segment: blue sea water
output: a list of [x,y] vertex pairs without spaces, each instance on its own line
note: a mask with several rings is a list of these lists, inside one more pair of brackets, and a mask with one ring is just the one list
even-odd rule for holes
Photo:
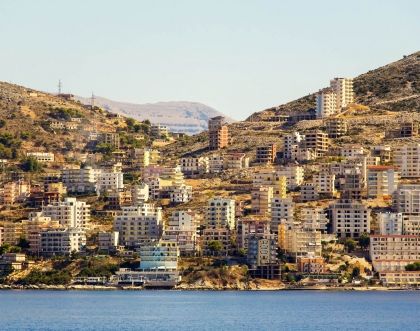
[[0,330],[169,330],[173,331],[182,330],[360,330],[420,330],[420,292],[334,292],[312,291],[250,292],[172,291],[105,291],[101,292],[77,291],[26,291],[0,291]]

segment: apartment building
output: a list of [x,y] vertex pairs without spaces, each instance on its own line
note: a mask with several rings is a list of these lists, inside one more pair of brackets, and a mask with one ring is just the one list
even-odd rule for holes
[[[212,155],[208,156],[209,162],[209,172],[212,173],[219,173],[223,170],[224,166],[224,158],[222,155],[218,154],[210,154]],[[238,153],[244,155],[246,154]],[[242,167],[242,162],[241,165]]]
[[[207,256],[216,255],[220,255],[224,256],[229,254],[232,248],[231,245],[231,231],[226,228],[207,228],[203,230],[201,239],[202,249],[203,255]],[[211,246],[213,242],[219,242],[221,245],[221,250],[217,252],[214,251]]]
[[385,213],[378,213],[377,215],[377,219],[379,227],[379,234],[382,235],[399,235],[403,234],[403,214],[401,213],[392,213],[389,212]]
[[236,240],[238,249],[244,249],[246,252],[248,249],[248,244],[249,236],[254,235],[268,236],[270,233],[270,220],[266,218],[262,217],[258,217],[252,216],[254,217],[242,217],[237,220],[237,236]]
[[122,207],[122,212],[114,218],[114,231],[119,232],[119,240],[121,245],[132,246],[140,245],[150,243],[151,241],[160,239],[162,223],[162,212],[160,207],[156,207],[152,204],[137,205],[139,206]]
[[370,209],[361,203],[361,202],[349,200],[341,200],[332,204],[329,208],[330,217],[332,225],[332,233],[337,234],[338,237],[344,238],[348,237],[357,238],[363,233],[370,233],[370,224],[371,220]]
[[122,191],[124,188],[123,175],[122,171],[102,170],[98,172],[96,179],[96,190],[98,194],[107,192],[112,191]]
[[330,143],[328,136],[328,134],[322,131],[318,130],[314,130],[305,133],[305,139],[302,145],[303,148],[315,150],[317,157],[321,157],[327,153],[329,149]]
[[140,265],[139,269],[143,271],[176,271],[178,268],[178,264],[179,250],[176,242],[160,241],[146,245],[142,245],[139,250],[140,260]]
[[117,150],[121,149],[120,148],[120,138],[119,134],[115,132],[113,133],[108,132],[106,133],[102,133],[100,137],[100,142],[104,143],[111,146]]
[[393,198],[393,208],[396,212],[415,215],[420,215],[420,184],[399,184],[397,189],[394,193]]
[[301,221],[302,229],[307,230],[313,231],[314,230],[319,231],[323,234],[327,232],[327,225],[329,221],[326,214],[324,209],[320,207],[302,207],[299,211],[298,217]]
[[180,161],[181,170],[185,176],[192,176],[203,175],[209,173],[209,158],[207,157],[185,157],[180,159]]
[[83,250],[86,245],[86,238],[85,231],[81,229],[75,228],[63,228],[59,229],[52,229],[42,230],[40,233],[40,249],[39,253],[44,256],[48,257],[58,255],[68,255],[74,252],[79,252]]
[[13,204],[25,201],[28,198],[30,194],[31,187],[30,183],[20,180],[19,181],[7,182],[3,185],[2,199],[2,203],[6,205],[13,205]]
[[346,158],[357,157],[361,155],[364,155],[365,151],[364,147],[360,145],[350,144],[346,145],[345,145],[340,148],[340,156]]
[[420,236],[404,235],[374,235],[370,237],[370,255],[374,269],[379,272],[386,271],[398,271],[405,270],[405,266],[411,263],[420,261]]
[[28,157],[31,157],[35,159],[39,162],[44,163],[54,162],[54,155],[53,153],[41,152],[30,152],[26,153],[27,158]]
[[330,81],[330,87],[332,88],[336,95],[336,104],[338,109],[342,109],[348,106],[349,104],[354,103],[353,80],[352,78],[335,78]]
[[209,133],[209,150],[216,150],[224,148],[228,146],[229,142],[229,133],[225,118],[221,116],[219,116],[209,119],[208,125]]
[[86,204],[86,202],[81,201],[77,201],[77,199],[72,197],[67,197],[63,201],[55,202],[42,208],[42,216],[49,217],[53,220],[59,221],[60,225],[64,227],[73,228],[77,228],[86,229],[89,227],[90,219],[90,205]]
[[166,125],[158,124],[152,124],[151,127],[150,133],[153,138],[162,139],[162,138],[165,139],[169,137],[169,131],[167,126]]
[[255,161],[256,163],[267,164],[271,164],[275,162],[276,156],[277,148],[276,144],[268,144],[270,145],[262,146],[258,146],[256,150],[256,157]]
[[330,139],[331,138],[338,138],[343,136],[347,134],[348,128],[346,120],[345,120],[341,118],[331,118],[325,121],[326,127],[326,131]]
[[368,198],[378,198],[391,197],[397,189],[399,180],[399,175],[392,166],[367,166],[367,194]]
[[342,182],[340,186],[341,190],[341,199],[353,200],[351,199],[358,200],[362,200],[362,195],[364,191],[365,182],[364,177],[359,168],[354,168],[352,169],[347,169],[344,174],[344,178],[342,178]]
[[313,177],[312,181],[313,183],[316,187],[319,194],[324,195],[330,197],[334,196],[336,192],[335,183],[335,174],[334,174],[327,172],[319,172],[321,173],[314,174]]
[[286,176],[280,174],[273,168],[268,168],[264,169],[261,169],[253,173],[253,188],[257,188],[261,186],[269,186],[273,187],[273,195],[281,197],[286,197],[287,181]]
[[318,118],[323,118],[331,116],[336,114],[338,109],[337,102],[337,95],[333,89],[331,88],[326,88],[319,90],[319,91],[316,95],[316,113]]
[[141,183],[132,186],[131,189],[132,205],[141,205],[149,200],[149,185],[145,183]]
[[292,159],[292,155],[294,152],[300,145],[304,140],[305,136],[298,132],[293,132],[293,133],[285,135],[283,138],[283,157],[288,160]]
[[273,198],[273,187],[269,186],[260,186],[260,187],[252,189],[251,194],[251,209],[253,214],[264,216],[268,216],[271,215],[271,202]]
[[119,233],[116,231],[106,232],[102,231],[98,233],[97,242],[98,240],[98,251],[114,252],[116,251],[119,243]]
[[309,274],[321,274],[326,272],[326,264],[324,258],[321,256],[301,256],[297,258],[297,270],[302,273]]
[[407,235],[413,235],[420,236],[420,215],[409,215],[403,214],[403,221],[402,230],[403,228],[402,234]]
[[300,188],[300,201],[303,202],[315,201],[319,199],[319,193],[316,185],[312,183],[304,183]]
[[272,201],[271,208],[271,232],[274,233],[278,232],[279,225],[283,222],[289,224],[293,223],[294,219],[294,209],[295,205],[292,198],[284,198],[274,197]]
[[208,202],[206,218],[206,225],[211,228],[223,228],[234,229],[236,224],[235,219],[235,200],[218,197],[216,197],[209,200]]
[[403,178],[420,178],[420,143],[410,143],[412,144],[400,145],[395,147],[394,154],[394,163],[397,167],[400,173]]
[[235,170],[247,168],[249,167],[249,157],[247,157],[245,153],[225,153],[223,157],[223,169],[227,170],[231,170],[231,169]]
[[2,238],[3,244],[16,245],[17,245],[20,239],[23,235],[23,226],[21,222],[4,222],[2,226]]
[[310,231],[299,228],[288,226],[284,223],[279,225],[278,234],[278,244],[281,249],[291,256],[295,258],[302,256],[306,256],[311,254],[315,256],[321,256],[322,252],[322,243],[321,245],[322,236],[321,232],[317,231]]
[[198,215],[190,210],[181,210],[172,212],[167,225],[164,230],[162,238],[165,241],[176,242],[180,252],[181,256],[193,256],[199,249],[198,241],[199,237],[197,233],[197,229],[199,225]]
[[286,180],[287,188],[292,189],[294,189],[298,187],[303,184],[304,180],[304,169],[302,166],[294,165],[288,165],[279,168],[276,170],[277,176],[277,178],[286,177]]
[[391,146],[387,145],[376,145],[378,146],[373,146],[370,151],[371,152],[371,156],[380,158],[380,162],[385,163],[387,163],[391,161],[392,159],[392,151]]
[[96,193],[97,187],[96,183],[99,170],[91,167],[83,167],[85,168],[67,169],[61,169],[62,182],[66,187],[69,193]]

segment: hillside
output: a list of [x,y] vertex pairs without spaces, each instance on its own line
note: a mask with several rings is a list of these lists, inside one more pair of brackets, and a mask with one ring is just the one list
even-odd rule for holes
[[[351,143],[374,144],[381,142],[389,131],[398,127],[401,123],[413,120],[420,121],[420,52],[417,52],[400,60],[363,74],[355,78],[354,87],[357,104],[364,106],[354,106],[345,114],[340,116],[348,123],[349,131],[347,136],[335,140],[335,144]],[[303,131],[310,129],[321,129],[325,127],[325,120],[301,121],[293,125],[283,124],[279,122],[264,121],[274,115],[302,112],[315,107],[315,94],[310,94],[294,101],[253,114],[247,120],[230,124],[229,128],[233,142],[226,151],[238,151],[247,153],[252,159],[255,155],[256,147],[264,144],[273,143],[280,145],[282,136],[286,133],[296,130]],[[186,141],[181,141],[167,146],[164,152],[171,156],[177,156],[187,154],[197,155],[210,153],[207,149],[207,135],[203,133],[193,137]],[[394,143],[395,141],[390,140],[386,143]]]
[[[117,124],[116,119],[112,118],[104,111],[98,108],[92,110],[77,102],[16,85],[0,82],[0,158],[14,158],[24,156],[27,151],[52,152],[63,155],[69,152],[81,152],[89,141],[88,134],[96,129],[99,132],[115,132],[118,126],[125,126],[125,121],[121,118]],[[57,129],[51,128],[51,122],[69,123],[73,128]]]
[[[222,114],[216,110],[203,104],[195,102],[179,101],[138,104],[115,101],[101,97],[95,97],[95,104],[110,112],[131,117],[138,120],[149,120],[153,123],[166,125],[174,132],[181,132],[191,134],[195,134],[207,129],[207,125],[208,119]],[[89,105],[91,102],[91,98],[76,97],[81,102]],[[228,119],[229,122],[233,122],[233,119]]]
[[[420,110],[420,51],[419,51],[402,59],[360,75],[354,78],[354,90],[357,103],[369,106],[380,106],[381,109],[394,110]],[[315,108],[315,93],[314,93],[285,104],[274,107],[252,114],[246,121],[256,121],[265,119],[274,115],[304,111]]]

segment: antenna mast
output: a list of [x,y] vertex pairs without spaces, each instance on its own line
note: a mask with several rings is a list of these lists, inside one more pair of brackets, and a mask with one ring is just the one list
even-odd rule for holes
[[58,86],[58,95],[61,95],[62,91],[62,84],[61,79],[59,79]]

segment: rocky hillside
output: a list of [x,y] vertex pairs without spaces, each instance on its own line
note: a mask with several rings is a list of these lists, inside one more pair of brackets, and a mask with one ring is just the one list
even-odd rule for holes
[[[85,146],[88,139],[88,133],[96,128],[97,132],[114,132],[119,125],[124,126],[126,122],[122,119],[118,121],[122,122],[117,124],[116,119],[111,118],[107,112],[97,108],[92,110],[88,107],[84,107],[81,103],[69,100],[9,83],[0,82],[0,158],[16,158],[23,155],[29,151],[47,151],[59,154],[81,151]],[[53,121],[71,124],[74,128],[56,129],[50,128]],[[71,122],[74,118],[79,119],[75,122]]]
[[[207,129],[207,123],[209,118],[221,115],[224,115],[212,108],[203,104],[195,102],[180,101],[151,103],[145,104],[138,104],[115,101],[101,97],[95,97],[95,104],[110,112],[127,116],[139,120],[149,120],[153,123],[166,125],[174,132],[181,132],[191,134],[195,134],[203,131]],[[91,104],[91,98],[76,97],[79,101],[85,104]],[[228,119],[229,122],[233,122],[233,119]]]
[[[369,71],[354,78],[354,89],[357,103],[372,107],[377,106],[383,109],[399,111],[404,110],[420,110],[420,51],[419,51],[402,59],[379,68]],[[315,93],[314,93],[288,103],[267,109],[253,114],[246,120],[253,121],[262,120],[277,114],[285,114],[293,112],[305,111],[315,108]]]

